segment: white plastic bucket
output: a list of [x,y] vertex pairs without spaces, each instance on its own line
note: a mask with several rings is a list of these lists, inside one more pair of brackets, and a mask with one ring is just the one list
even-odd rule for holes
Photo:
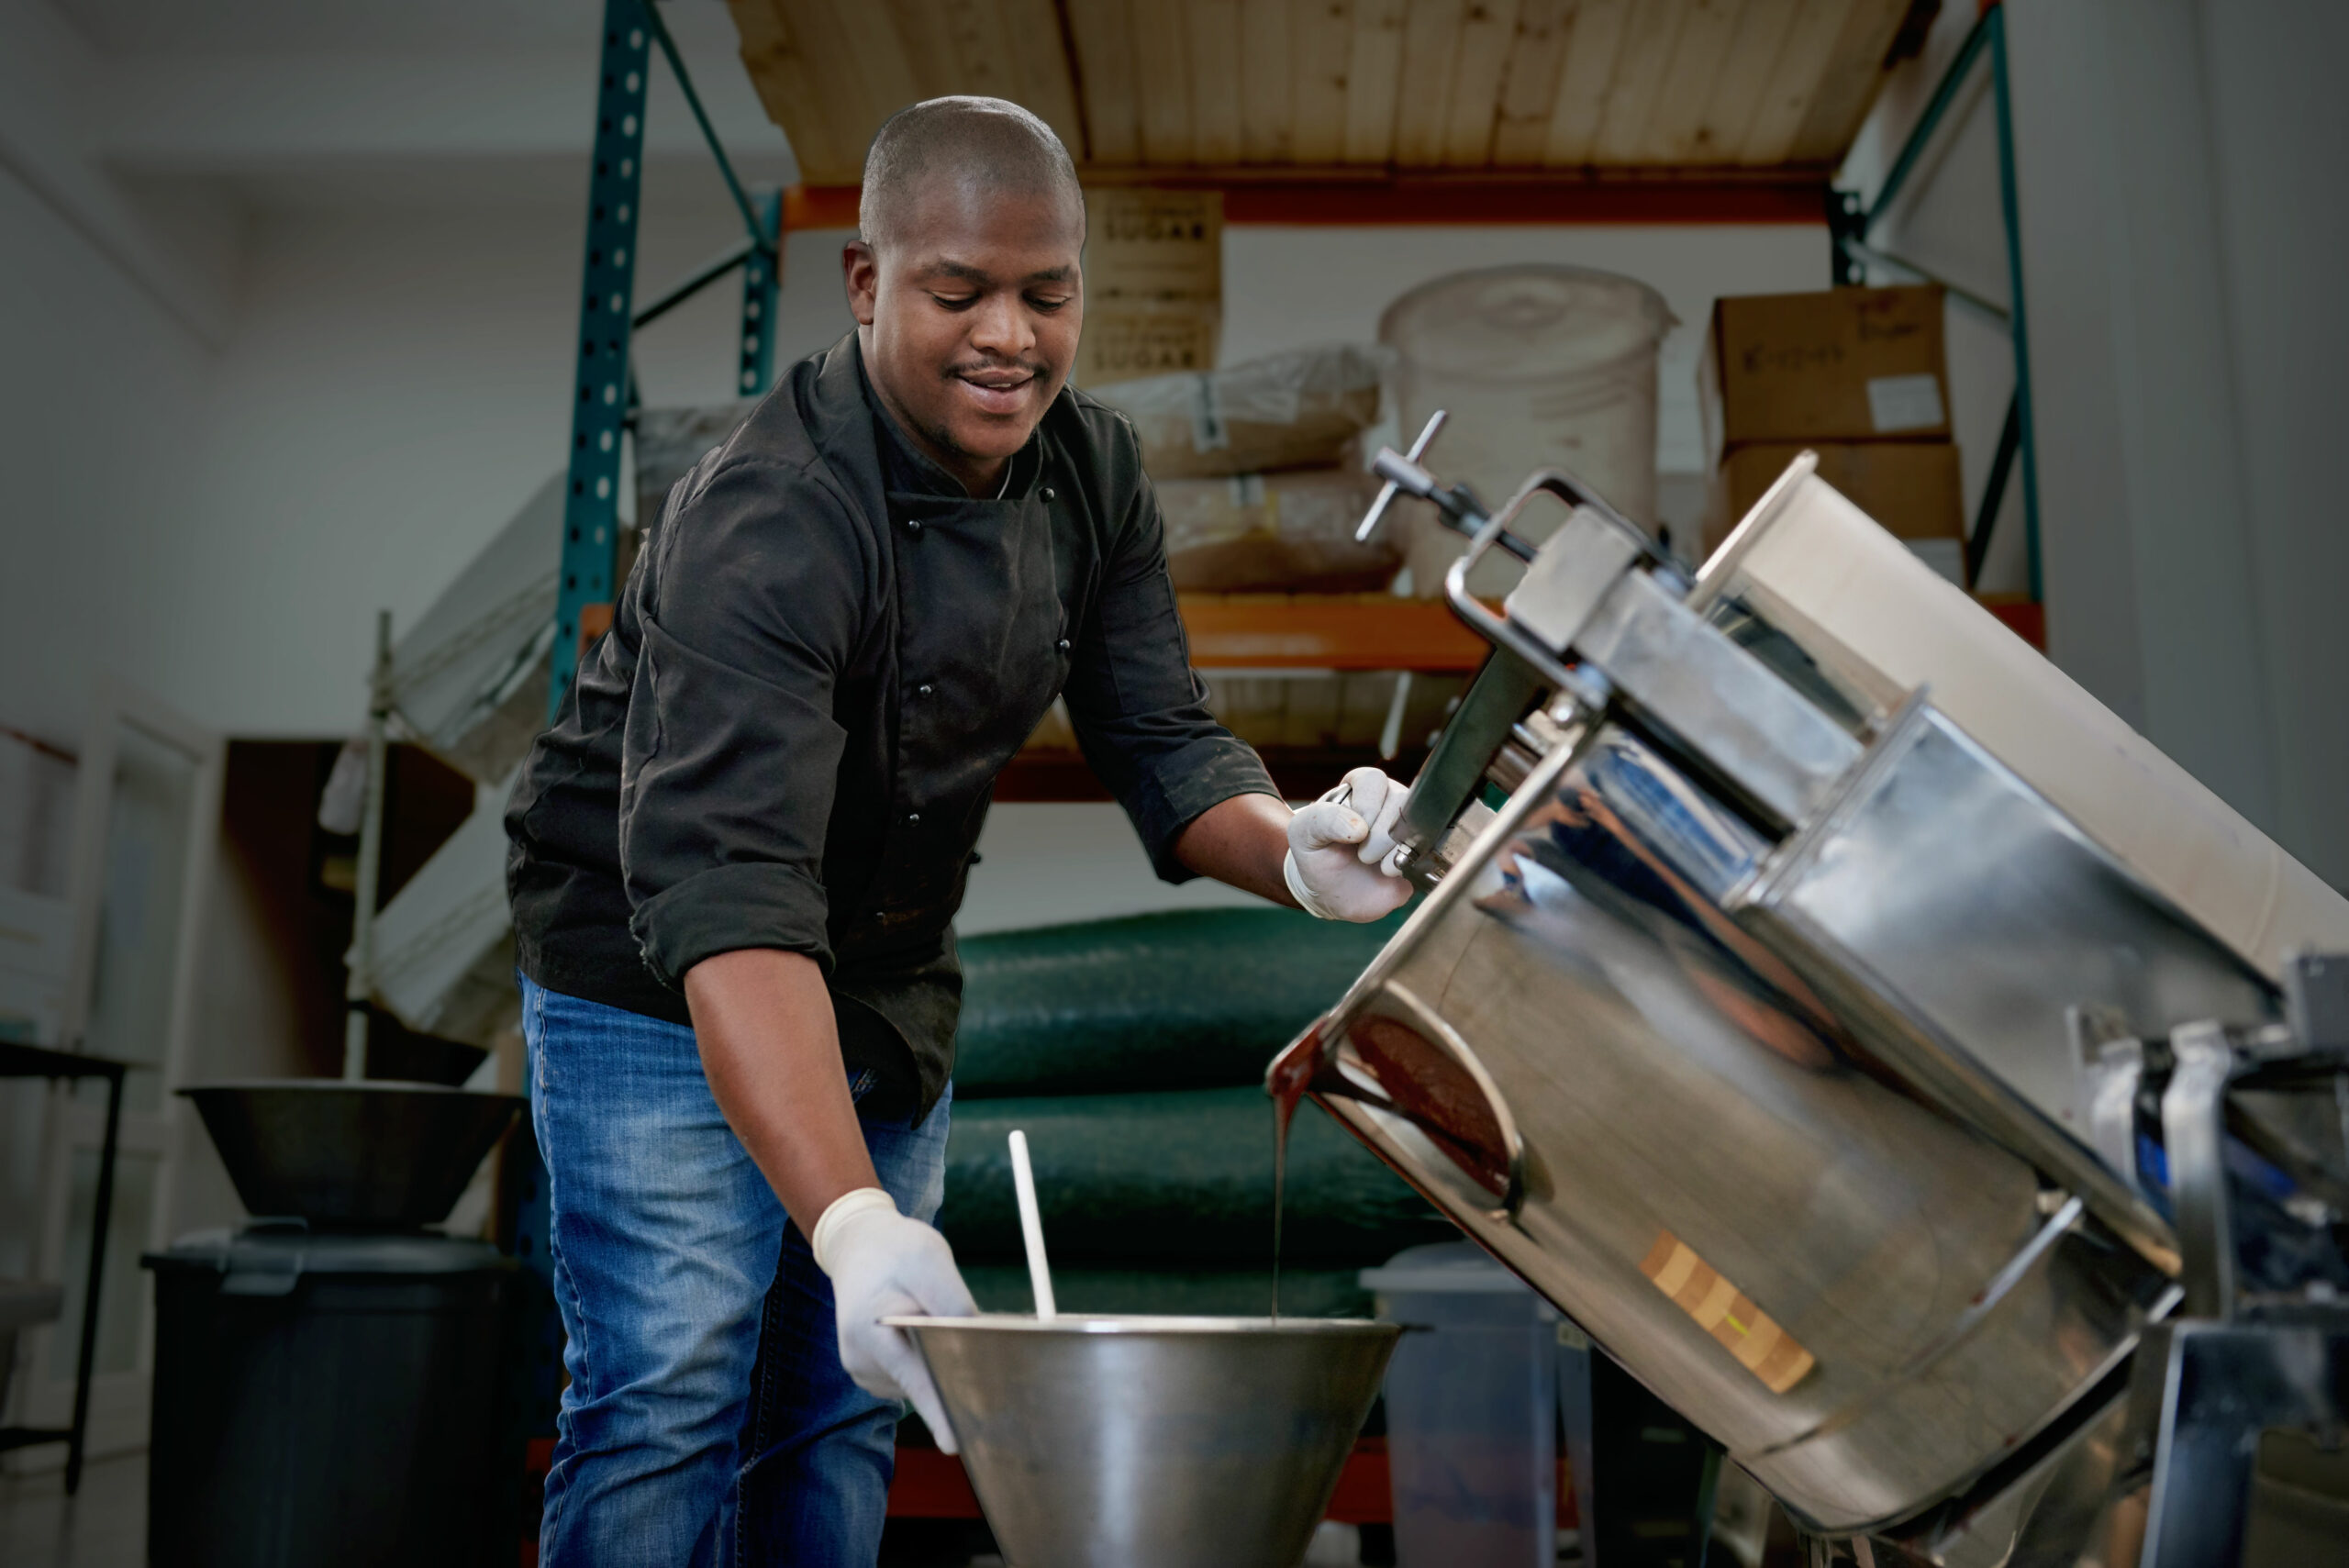
[[[1660,294],[1629,276],[1564,265],[1527,264],[1465,272],[1434,279],[1397,299],[1381,317],[1380,339],[1398,353],[1395,384],[1397,423],[1407,439],[1440,407],[1452,417],[1427,461],[1446,480],[1465,480],[1487,506],[1498,507],[1536,468],[1566,469],[1631,518],[1652,527],[1655,517],[1657,348],[1674,320]],[[1419,506],[1403,515],[1401,540],[1419,595],[1439,595],[1442,573],[1464,543]],[[1512,571],[1496,561],[1471,585],[1486,594],[1505,590]],[[1545,506],[1526,529],[1538,539],[1554,527],[1564,509]]]

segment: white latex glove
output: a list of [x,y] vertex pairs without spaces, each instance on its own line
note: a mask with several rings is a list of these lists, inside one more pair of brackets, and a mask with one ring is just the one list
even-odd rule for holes
[[1289,851],[1283,868],[1286,884],[1298,903],[1316,917],[1359,922],[1375,920],[1407,902],[1413,888],[1399,873],[1399,850],[1391,833],[1408,795],[1408,788],[1373,766],[1351,770],[1333,791],[1294,814],[1287,827]]
[[831,1279],[835,1296],[838,1347],[843,1365],[858,1386],[880,1397],[910,1401],[944,1452],[956,1453],[959,1446],[920,1352],[904,1330],[885,1327],[879,1319],[890,1316],[967,1317],[979,1310],[957,1270],[949,1244],[934,1228],[899,1213],[886,1192],[869,1187],[844,1195],[828,1208],[810,1238],[817,1262]]

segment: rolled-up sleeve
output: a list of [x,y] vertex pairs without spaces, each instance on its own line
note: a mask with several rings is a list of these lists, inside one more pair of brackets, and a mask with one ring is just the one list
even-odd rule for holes
[[1184,828],[1208,808],[1238,795],[1278,795],[1258,755],[1209,716],[1205,685],[1190,666],[1187,640],[1166,566],[1162,515],[1130,432],[1120,430],[1137,483],[1129,511],[1108,543],[1097,607],[1077,643],[1063,695],[1077,740],[1092,769],[1123,806],[1162,880],[1179,884],[1196,874],[1175,859],[1173,846]]
[[789,466],[737,462],[674,501],[653,544],[654,569],[640,585],[640,652],[626,720],[618,820],[622,871],[632,911],[630,928],[653,972],[673,986],[702,958],[750,947],[804,952],[831,967],[822,858],[846,731],[833,716],[832,695],[880,589],[876,559],[841,500],[823,485]]

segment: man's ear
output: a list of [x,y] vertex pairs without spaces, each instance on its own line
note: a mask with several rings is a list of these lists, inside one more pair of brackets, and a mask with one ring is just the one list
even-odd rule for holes
[[873,248],[861,239],[849,240],[843,247],[841,257],[847,297],[854,318],[860,327],[869,327],[874,322],[879,282],[879,264]]

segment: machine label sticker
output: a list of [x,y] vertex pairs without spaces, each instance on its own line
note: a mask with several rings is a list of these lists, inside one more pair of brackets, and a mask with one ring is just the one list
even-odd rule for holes
[[1641,1266],[1643,1273],[1775,1394],[1785,1394],[1799,1383],[1815,1363],[1815,1358],[1735,1286],[1668,1230],[1661,1231]]
[[1873,428],[1877,434],[1937,428],[1944,422],[1944,412],[1937,377],[1931,373],[1870,378],[1865,385]]

